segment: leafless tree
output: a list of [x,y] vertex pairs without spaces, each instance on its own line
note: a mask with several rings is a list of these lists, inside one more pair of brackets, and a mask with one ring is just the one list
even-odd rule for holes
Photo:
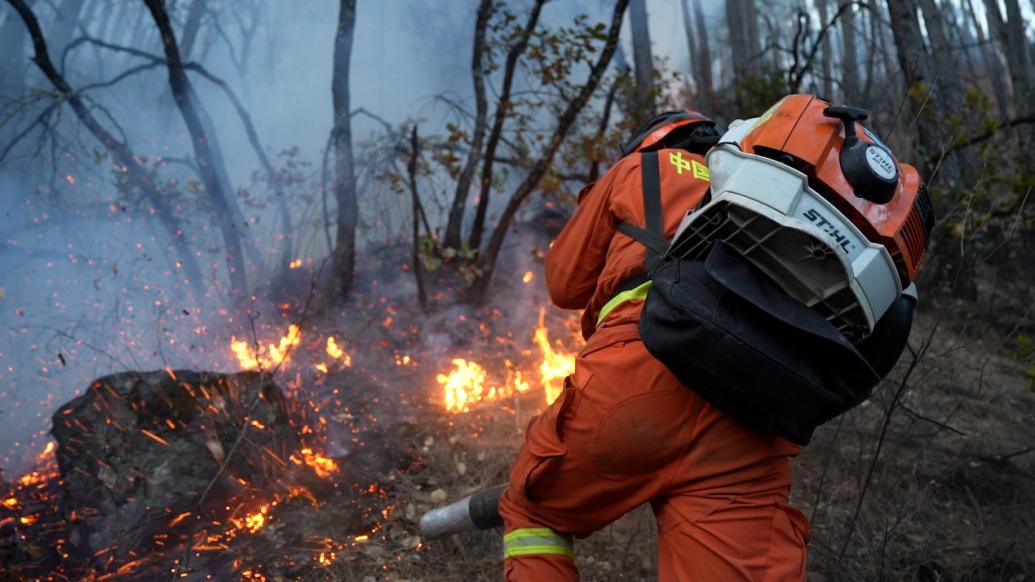
[[177,210],[170,206],[153,167],[141,163],[141,158],[125,143],[103,126],[77,90],[73,89],[54,66],[49,54],[47,45],[37,18],[24,0],[7,0],[18,13],[28,30],[34,49],[33,61],[90,133],[105,149],[113,160],[112,170],[116,177],[116,184],[124,191],[131,194],[139,193],[152,207],[157,218],[169,234],[174,249],[177,266],[183,270],[183,277],[198,299],[202,296],[202,278],[196,261],[187,241],[184,227],[177,214]]
[[176,38],[163,0],[145,0],[146,5],[160,33],[168,74],[169,85],[180,113],[191,137],[198,169],[211,205],[215,209],[214,219],[222,235],[226,263],[233,294],[244,296],[248,291],[247,274],[243,253],[247,250],[254,266],[260,267],[262,262],[245,229],[246,225],[243,213],[231,187],[214,127],[191,84],[179,52]]
[[356,229],[358,221],[358,209],[355,184],[350,109],[350,89],[349,80],[351,56],[354,35],[356,0],[340,0],[339,15],[335,40],[332,79],[332,95],[334,115],[332,138],[334,149],[334,191],[337,204],[337,228],[328,288],[331,297],[341,301],[351,292],[354,276],[356,249]]

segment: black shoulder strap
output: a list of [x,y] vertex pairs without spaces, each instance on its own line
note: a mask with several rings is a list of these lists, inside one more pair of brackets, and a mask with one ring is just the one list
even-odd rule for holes
[[645,218],[645,228],[640,228],[628,222],[622,221],[618,223],[617,229],[624,234],[643,244],[647,247],[647,258],[648,272],[655,261],[667,252],[670,243],[664,238],[663,228],[658,155],[656,151],[641,153],[642,190]]

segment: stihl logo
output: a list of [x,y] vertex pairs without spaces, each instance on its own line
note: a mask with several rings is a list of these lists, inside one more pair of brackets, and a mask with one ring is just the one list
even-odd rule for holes
[[829,235],[846,254],[850,254],[854,250],[854,246],[845,234],[840,232],[836,225],[835,225],[825,218],[815,209],[809,209],[803,213],[803,216],[824,232]]

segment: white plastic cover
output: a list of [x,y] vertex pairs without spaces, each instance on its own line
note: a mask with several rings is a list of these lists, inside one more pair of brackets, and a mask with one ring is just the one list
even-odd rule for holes
[[712,197],[709,203],[685,216],[668,254],[680,258],[701,259],[712,241],[721,240],[757,266],[793,297],[818,310],[854,342],[871,333],[875,323],[903,290],[892,258],[884,246],[872,242],[831,204],[809,187],[807,176],[783,163],[740,151],[737,144],[753,125],[752,120],[734,122],[719,144],[708,152],[707,161],[710,172]]

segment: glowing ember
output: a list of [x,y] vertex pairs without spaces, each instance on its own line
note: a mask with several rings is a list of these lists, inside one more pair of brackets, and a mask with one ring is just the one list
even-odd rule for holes
[[302,456],[301,460],[295,455],[290,455],[289,459],[296,464],[304,464],[312,468],[317,475],[322,478],[326,478],[339,471],[337,463],[332,459],[320,453],[315,452],[310,448],[303,448],[300,452]]
[[261,344],[259,345],[258,354],[249,342],[232,338],[231,349],[237,358],[241,368],[246,370],[257,369],[268,369],[287,361],[293,348],[299,344],[301,339],[299,327],[295,325],[290,325],[287,334],[279,339],[277,344],[270,343],[266,345],[265,354]]
[[351,357],[338,346],[333,337],[328,337],[326,345],[326,354],[332,358],[341,360],[342,363],[346,368],[352,365]]
[[289,268],[292,269],[297,269],[301,267],[302,265],[302,260],[300,259],[295,259],[289,263]]
[[14,509],[18,507],[18,501],[15,497],[11,497],[3,500],[3,505],[10,509]]
[[541,308],[539,321],[534,334],[535,343],[539,347],[542,357],[540,368],[541,381],[545,394],[547,404],[552,403],[562,392],[564,378],[573,373],[575,364],[574,355],[564,350],[558,342],[558,349],[554,348],[549,339],[548,331],[544,323],[545,315],[545,310]]
[[336,559],[336,555],[335,552],[320,552],[318,558],[318,562],[320,565],[325,567],[333,564]]
[[239,518],[230,518],[231,523],[239,529],[251,533],[256,533],[266,525],[270,506],[265,504],[260,507],[258,511],[251,514],[246,515],[243,519]]
[[524,275],[522,279],[522,280],[524,284],[528,284],[533,280],[534,276],[533,272],[531,271],[527,271]]

